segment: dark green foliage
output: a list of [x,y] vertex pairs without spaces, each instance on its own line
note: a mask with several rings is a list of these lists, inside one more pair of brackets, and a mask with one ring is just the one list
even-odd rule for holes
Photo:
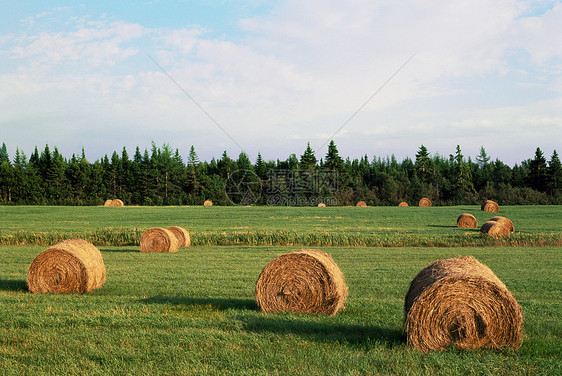
[[427,197],[436,205],[470,204],[487,199],[496,200],[500,205],[523,204],[562,204],[562,167],[556,149],[548,163],[539,147],[534,157],[511,167],[497,159],[493,162],[482,146],[474,162],[465,160],[458,145],[455,155],[445,158],[439,155],[431,155],[425,146],[421,144],[414,161],[406,158],[400,162],[394,156],[370,159],[367,155],[353,160],[341,158],[333,139],[323,160],[318,161],[309,143],[302,155],[291,154],[286,160],[265,161],[259,152],[254,165],[244,151],[234,160],[224,151],[219,160],[200,161],[192,145],[185,163],[177,149],[173,150],[167,143],[160,147],[153,143],[150,150],[141,151],[137,146],[131,160],[125,146],[119,154],[115,151],[92,163],[87,160],[83,148],[80,155],[65,159],[56,147],[52,150],[47,144],[41,153],[36,146],[28,159],[23,151],[17,148],[12,162],[4,143],[0,149],[0,204],[97,205],[101,205],[108,199],[120,198],[127,205],[201,205],[207,198],[217,205],[248,204],[294,206],[315,206],[321,202],[331,205],[354,205],[361,200],[370,205],[396,205],[402,200],[414,205],[422,197]]

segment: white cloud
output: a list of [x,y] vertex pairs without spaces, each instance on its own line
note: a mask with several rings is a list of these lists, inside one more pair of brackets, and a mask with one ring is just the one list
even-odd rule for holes
[[[266,159],[284,158],[290,153],[301,153],[309,140],[314,148],[321,145],[415,52],[414,57],[335,138],[341,154],[353,156],[409,153],[411,157],[423,142],[446,154],[452,152],[455,145],[467,142],[467,149],[476,149],[489,140],[482,130],[501,129],[511,144],[553,144],[552,134],[560,133],[559,111],[561,39],[562,4],[532,18],[524,15],[535,3],[511,0],[408,1],[398,2],[363,0],[347,1],[281,1],[271,14],[239,21],[245,35],[210,37],[205,25],[174,29],[156,29],[132,22],[83,19],[71,20],[65,30],[18,33],[0,36],[1,56],[18,68],[0,70],[0,104],[10,109],[0,114],[0,125],[21,124],[22,134],[10,136],[11,145],[23,147],[20,141],[32,128],[31,122],[44,124],[45,133],[30,141],[42,145],[45,134],[51,134],[55,146],[57,130],[72,124],[83,131],[74,133],[75,150],[99,137],[98,148],[105,153],[113,152],[101,140],[113,134],[113,143],[126,142],[148,145],[151,140],[187,149],[193,143],[203,158],[219,156],[225,146],[236,156],[240,150],[145,54],[152,56],[252,157],[260,150]],[[502,102],[496,102],[485,81],[491,77],[508,87]],[[526,92],[532,92],[524,106],[506,105],[513,94],[526,98]],[[529,136],[534,126],[549,131],[549,136],[536,131]],[[46,17],[33,17],[35,25]],[[501,139],[488,149],[502,145]]]

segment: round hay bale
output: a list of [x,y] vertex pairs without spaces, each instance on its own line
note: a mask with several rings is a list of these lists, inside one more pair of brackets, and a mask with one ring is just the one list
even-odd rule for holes
[[213,206],[213,202],[210,200],[205,200],[203,205],[206,206]]
[[320,314],[331,316],[343,309],[347,298],[348,288],[343,274],[337,265],[329,254],[315,250],[302,250],[279,256],[272,261],[262,270],[256,284],[255,293],[257,304],[262,312],[286,312]]
[[407,202],[401,201],[403,202],[400,202],[398,206],[401,207],[407,207],[409,206]]
[[111,206],[112,200],[109,199],[105,201],[104,206]]
[[356,205],[356,207],[367,207],[367,204],[363,201],[359,201]]
[[322,203],[320,203],[319,202],[318,207],[326,207],[326,204]]
[[472,214],[466,213],[462,213],[457,219],[457,227],[460,228],[477,228],[478,226],[477,220]]
[[481,206],[481,210],[489,212],[499,212],[499,205],[495,202],[491,200],[486,200]]
[[512,221],[505,217],[497,216],[490,219],[490,221],[493,221],[498,222],[507,227],[509,232],[514,232],[514,226]]
[[509,227],[500,222],[494,221],[486,221],[479,230],[482,235],[486,235],[490,237],[496,238],[509,237],[510,233]]
[[151,228],[143,232],[141,236],[140,245],[140,252],[161,252],[165,253],[176,252],[178,247],[178,241],[175,235],[169,230],[162,228]]
[[177,239],[178,247],[187,247],[191,246],[190,234],[189,233],[185,228],[177,226],[170,226],[172,227],[167,227],[167,230],[171,231]]
[[32,261],[27,274],[27,287],[33,293],[84,293],[99,288],[105,283],[106,273],[104,262],[100,251],[91,243],[79,238],[62,241],[43,251]]
[[500,349],[511,346],[516,351],[522,343],[522,310],[516,300],[506,287],[489,268],[470,255],[451,259],[440,260],[424,268],[412,281],[405,299],[405,329],[408,343],[423,352],[438,350],[443,351],[448,349],[451,345],[458,349],[475,349],[479,348]]
[[431,201],[427,198],[422,198],[419,202],[418,206],[419,205],[421,207],[431,207],[432,205]]
[[124,205],[123,201],[119,199],[113,199],[115,200],[111,200],[110,206],[117,207],[123,207]]

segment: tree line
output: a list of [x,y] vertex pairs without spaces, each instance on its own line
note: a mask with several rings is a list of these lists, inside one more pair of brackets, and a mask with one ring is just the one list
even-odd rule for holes
[[142,151],[137,146],[132,158],[124,146],[121,153],[115,152],[91,163],[87,160],[83,148],[81,154],[65,158],[55,146],[52,150],[47,144],[40,153],[37,146],[29,158],[18,147],[12,159],[8,154],[5,142],[0,149],[0,204],[51,205],[101,205],[108,199],[119,198],[127,205],[200,205],[207,199],[218,205],[276,205],[305,206],[316,205],[322,202],[328,205],[354,205],[361,200],[370,205],[396,205],[403,200],[415,206],[421,197],[428,197],[435,205],[474,204],[490,199],[504,205],[537,204],[562,204],[562,166],[556,149],[548,160],[539,147],[533,157],[511,167],[498,160],[491,160],[483,146],[474,161],[463,156],[460,146],[448,157],[430,153],[424,145],[419,146],[414,159],[406,158],[399,162],[394,156],[352,159],[340,157],[336,144],[331,140],[326,155],[319,160],[309,143],[302,155],[292,154],[285,160],[264,160],[259,152],[255,163],[242,151],[237,158],[231,158],[225,150],[219,159],[200,161],[192,145],[187,160],[183,160],[178,149],[173,150],[167,143],[160,147],[152,143],[151,149]]

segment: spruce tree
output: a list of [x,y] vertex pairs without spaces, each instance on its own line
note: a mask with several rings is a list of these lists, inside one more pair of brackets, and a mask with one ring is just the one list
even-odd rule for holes
[[316,165],[317,161],[315,154],[310,145],[310,142],[307,142],[307,147],[303,155],[301,155],[300,162],[301,167],[304,169],[314,169]]

